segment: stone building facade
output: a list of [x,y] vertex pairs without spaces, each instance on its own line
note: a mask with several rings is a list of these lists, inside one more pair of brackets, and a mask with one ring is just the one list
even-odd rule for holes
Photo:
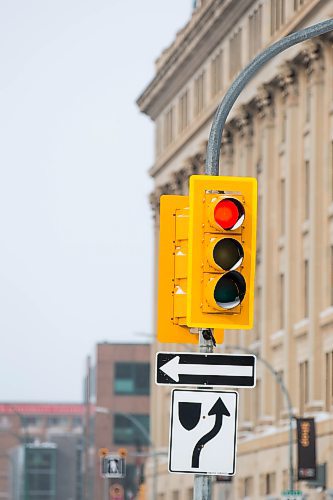
[[[317,460],[326,470],[326,497],[333,488],[333,153],[333,33],[294,46],[276,57],[257,74],[243,92],[234,106],[225,129],[221,150],[220,173],[224,175],[257,176],[259,195],[255,308],[255,325],[252,331],[228,331],[219,352],[231,345],[247,348],[269,362],[283,380],[290,393],[294,416],[315,416],[317,431]],[[156,62],[156,74],[137,101],[140,109],[154,121],[156,138],[155,161],[149,172],[155,181],[150,200],[155,217],[156,257],[159,228],[159,199],[161,194],[187,194],[189,175],[204,172],[205,154],[210,127],[217,106],[236,75],[258,52],[289,33],[333,16],[333,1],[327,0],[201,0],[194,9],[190,20]],[[288,414],[285,400],[276,381],[262,363],[258,362],[256,389],[240,391],[240,410],[237,461],[237,473],[231,484],[214,483],[214,497],[240,499],[278,498],[288,485]],[[170,390],[152,385],[151,404],[152,438],[157,448],[165,450],[168,444]],[[193,475],[168,475],[166,458],[159,459],[158,500],[183,500],[192,498]],[[313,498],[325,498],[324,493],[311,489],[303,482],[294,484]],[[154,350],[184,350],[184,346],[155,343]]]

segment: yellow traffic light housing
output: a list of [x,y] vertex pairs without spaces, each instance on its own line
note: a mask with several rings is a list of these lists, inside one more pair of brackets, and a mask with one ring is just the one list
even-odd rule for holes
[[186,323],[187,294],[188,238],[189,200],[187,196],[165,195],[160,198],[160,231],[159,254],[158,297],[157,336],[160,342],[197,343],[197,336],[190,333]]
[[186,316],[187,325],[193,327],[208,328],[248,329],[253,327],[254,282],[256,251],[257,189],[256,178],[211,176],[199,175],[190,177],[190,207],[188,253],[187,311]]
[[[188,296],[187,289],[188,267],[188,235],[189,213],[189,196],[165,195],[160,198],[160,231],[158,277],[158,302],[157,325],[157,337],[160,342],[177,343],[198,343],[198,334],[190,332],[190,328],[187,321],[187,308]],[[219,344],[223,342],[224,330],[217,330],[214,337]]]

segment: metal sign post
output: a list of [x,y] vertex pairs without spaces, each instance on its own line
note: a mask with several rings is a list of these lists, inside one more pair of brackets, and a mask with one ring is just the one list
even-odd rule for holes
[[[196,474],[194,480],[194,491],[193,500],[211,500],[212,494],[212,476],[206,475],[202,475]],[[205,331],[200,330],[199,336],[200,348],[200,353],[213,353],[213,340],[212,336],[207,336]]]

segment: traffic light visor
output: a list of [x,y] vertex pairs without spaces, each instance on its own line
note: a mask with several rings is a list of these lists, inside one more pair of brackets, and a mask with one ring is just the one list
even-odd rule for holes
[[231,309],[239,305],[242,301],[244,297],[246,290],[246,284],[244,279],[242,275],[236,271],[232,271],[223,275],[217,282],[215,286],[214,293],[214,298],[217,305],[223,309]]
[[215,221],[222,229],[227,230],[233,230],[238,228],[243,223],[245,215],[244,208],[242,204],[238,200],[234,198],[224,198],[215,205],[214,212],[214,217]]

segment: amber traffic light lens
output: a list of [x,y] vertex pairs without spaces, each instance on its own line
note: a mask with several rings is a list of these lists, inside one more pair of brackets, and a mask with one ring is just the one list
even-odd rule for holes
[[239,305],[242,301],[244,297],[246,290],[246,285],[245,281],[243,277],[239,272],[235,271],[230,271],[221,277],[218,281],[215,287],[214,294],[214,298],[218,306],[224,309],[231,309]]
[[245,214],[243,205],[235,198],[225,198],[218,202],[214,210],[214,218],[216,222],[222,229],[227,230],[233,230],[238,228],[242,223],[244,219]]
[[218,241],[213,250],[213,258],[215,263],[222,269],[226,271],[231,271],[238,268],[241,264],[243,260],[244,256],[244,252],[241,244],[236,240],[232,238],[225,238]]

